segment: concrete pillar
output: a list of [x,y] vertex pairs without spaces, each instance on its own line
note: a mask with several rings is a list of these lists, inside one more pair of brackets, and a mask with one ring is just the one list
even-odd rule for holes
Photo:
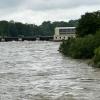
[[1,38],[1,42],[5,42],[5,39],[3,38]]
[[18,38],[18,41],[22,41],[22,38]]
[[36,40],[40,40],[39,36],[38,38],[37,36]]

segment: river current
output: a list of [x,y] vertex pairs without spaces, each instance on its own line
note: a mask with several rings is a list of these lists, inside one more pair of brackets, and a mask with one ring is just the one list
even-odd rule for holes
[[100,69],[91,67],[83,61],[73,59],[66,57],[59,53],[58,49],[60,44],[59,42],[34,41],[32,42],[25,41],[23,42],[0,42],[0,100],[100,100]]

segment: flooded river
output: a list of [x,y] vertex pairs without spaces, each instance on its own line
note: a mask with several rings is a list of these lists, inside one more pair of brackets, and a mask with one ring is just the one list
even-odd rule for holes
[[41,41],[30,42],[24,41],[26,42],[1,42],[0,45],[0,100],[100,100],[100,69],[97,69],[93,68],[82,61],[76,60],[66,57],[63,56],[57,51],[59,47],[59,42],[39,42]]

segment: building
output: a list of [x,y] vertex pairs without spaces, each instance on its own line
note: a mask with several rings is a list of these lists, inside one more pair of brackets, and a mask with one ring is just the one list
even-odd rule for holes
[[76,29],[75,31],[75,27],[57,27],[55,28],[54,41],[66,40],[70,37],[75,37],[76,36],[75,33]]

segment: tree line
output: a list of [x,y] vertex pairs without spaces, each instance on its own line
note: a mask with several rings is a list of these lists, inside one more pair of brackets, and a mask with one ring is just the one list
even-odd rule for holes
[[13,21],[8,21],[2,20],[4,21],[0,21],[0,36],[3,37],[18,37],[22,36],[26,37],[35,36],[52,36],[54,35],[54,31],[55,27],[70,27],[75,26],[73,27],[77,26],[78,22],[78,20],[70,20],[69,22],[59,21],[61,22],[57,21],[55,22],[45,21],[40,25],[39,26],[34,24],[24,24],[20,22],[15,22],[12,20]]

